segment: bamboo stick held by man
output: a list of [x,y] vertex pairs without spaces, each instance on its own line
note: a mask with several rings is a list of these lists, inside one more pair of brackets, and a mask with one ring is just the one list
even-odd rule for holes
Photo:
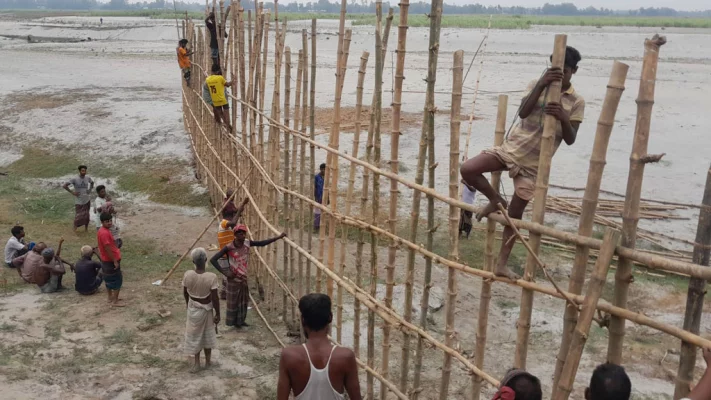
[[[564,69],[551,68],[546,71],[539,80],[530,83],[527,89],[528,93],[522,101],[518,114],[521,120],[512,130],[503,145],[489,149],[463,163],[461,167],[461,173],[463,180],[489,199],[489,204],[475,216],[479,220],[498,209],[498,204],[503,204],[512,218],[521,219],[528,202],[533,199],[541,149],[544,115],[551,115],[558,121],[555,137],[554,152],[563,141],[569,146],[575,143],[578,129],[584,118],[585,101],[581,95],[576,92],[571,83],[571,78],[577,71],[581,55],[575,48],[568,46],[566,50]],[[483,173],[508,170],[514,186],[514,193],[510,204],[492,188]],[[514,243],[510,238],[514,231],[508,226],[504,229],[501,249],[495,271],[495,275],[516,279],[520,277],[508,268],[507,262]],[[547,95],[549,85],[562,80],[562,93],[560,102],[548,102]]]

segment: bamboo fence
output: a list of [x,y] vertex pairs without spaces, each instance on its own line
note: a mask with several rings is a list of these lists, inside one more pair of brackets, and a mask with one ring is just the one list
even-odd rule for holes
[[[617,245],[611,232],[602,240],[591,237],[606,151],[627,68],[615,62],[598,126],[578,233],[565,232],[544,225],[550,152],[544,145],[532,222],[512,220],[507,215],[491,214],[487,221],[485,263],[475,266],[459,260],[457,229],[460,209],[477,213],[478,208],[459,201],[460,119],[464,52],[455,51],[449,143],[449,191],[445,195],[434,190],[435,140],[446,140],[434,134],[435,86],[438,68],[439,37],[442,1],[432,2],[427,87],[415,180],[405,179],[398,171],[399,118],[390,127],[390,167],[381,169],[382,77],[392,11],[383,22],[382,3],[376,3],[374,90],[364,156],[359,153],[362,143],[360,118],[369,52],[361,54],[355,91],[356,123],[354,131],[344,130],[337,112],[346,74],[351,32],[342,28],[335,65],[334,114],[327,145],[316,140],[314,114],[317,70],[316,21],[311,21],[311,46],[306,28],[301,33],[301,47],[297,52],[282,21],[274,19],[274,60],[267,58],[270,13],[259,5],[245,17],[240,3],[233,4],[222,55],[228,80],[236,83],[229,96],[233,104],[233,133],[215,125],[211,109],[200,96],[209,62],[209,37],[187,20],[185,26],[195,52],[192,85],[183,84],[182,98],[184,122],[189,137],[198,176],[207,187],[214,205],[223,200],[227,187],[238,187],[237,197],[251,200],[244,217],[256,239],[284,231],[289,233],[283,244],[255,253],[249,273],[266,292],[252,301],[271,334],[281,343],[289,343],[284,333],[298,329],[298,298],[314,290],[337,294],[334,342],[354,347],[358,364],[364,371],[367,398],[458,398],[465,392],[474,400],[490,393],[500,382],[486,370],[485,355],[496,344],[487,342],[489,306],[493,285],[524,290],[514,363],[525,366],[534,292],[565,301],[566,335],[560,348],[556,398],[565,398],[571,392],[586,335],[596,312],[662,332],[683,342],[677,390],[686,390],[693,377],[693,349],[698,346],[711,347],[711,342],[699,334],[700,297],[690,295],[684,329],[627,309],[617,298],[613,305],[599,298],[613,256],[630,262],[621,276],[628,276],[634,262],[656,272],[682,274],[691,278],[690,294],[702,294],[704,282],[711,277],[711,269],[697,264],[708,263],[708,236],[698,236],[693,263],[633,249],[628,244]],[[582,295],[582,274],[572,277],[567,292],[557,282],[534,282],[531,278],[538,269],[551,277],[537,252],[542,242],[576,247],[575,275],[583,271],[591,260],[597,259],[586,297]],[[512,226],[529,253],[524,279],[514,281],[492,274],[498,224]],[[457,315],[468,320],[475,314],[458,304],[458,280],[476,278],[482,281],[473,360],[462,348]],[[430,286],[445,283],[432,273],[436,265],[446,269],[444,333],[436,333],[428,323]],[[392,115],[399,113],[405,68],[407,15],[400,15]],[[327,157],[327,183],[322,204],[314,201],[313,179],[318,158]],[[404,234],[393,223],[407,219],[397,211],[402,189],[412,193],[412,212]],[[508,97],[499,95],[495,144],[503,143]],[[448,206],[448,236],[437,232],[436,202]],[[313,244],[313,211],[320,210],[324,219],[318,251]],[[381,212],[380,178],[390,180],[386,219]],[[340,131],[354,133],[353,147],[348,153],[339,149]],[[710,191],[708,186],[698,228],[707,232]],[[427,229],[419,235],[421,196],[427,196]],[[399,313],[393,292],[398,279],[404,282],[403,311]],[[554,66],[561,63],[566,40],[558,36],[553,57]],[[400,360],[389,359],[392,345],[402,347]],[[397,250],[407,257],[402,270],[397,269]],[[272,90],[271,108],[264,108],[265,90]],[[543,137],[552,141],[550,123],[546,120]],[[379,269],[385,268],[385,285],[378,282]],[[348,164],[348,174],[339,174],[339,164]],[[434,247],[435,241],[446,243],[446,252]],[[420,301],[419,315],[413,315],[414,300]],[[220,10],[219,21],[227,21],[228,12]],[[553,99],[560,88],[552,87],[548,94]],[[623,344],[623,336],[609,336]],[[361,311],[367,311],[367,322],[361,318]],[[496,188],[500,173],[492,178]],[[410,341],[418,341],[413,353]],[[528,240],[519,230],[528,230]],[[375,381],[382,383],[377,394]],[[433,376],[441,367],[441,377]],[[368,342],[360,341],[364,332]]]

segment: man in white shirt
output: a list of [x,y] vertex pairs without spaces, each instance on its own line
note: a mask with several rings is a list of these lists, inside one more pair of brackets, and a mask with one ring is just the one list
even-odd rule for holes
[[96,188],[97,196],[95,200],[93,211],[94,215],[94,219],[97,231],[100,227],[101,229],[102,224],[100,220],[100,216],[103,211],[102,207],[111,199],[107,195],[105,185],[98,185]]
[[[472,212],[467,210],[461,209],[460,215],[459,234],[460,238],[464,232],[465,233],[468,240],[472,227]],[[474,203],[476,193],[476,189],[462,180],[462,190],[461,201],[472,206]]]
[[11,230],[12,236],[6,243],[4,255],[5,257],[4,259],[7,266],[13,268],[12,260],[25,254],[28,250],[28,245],[24,241],[24,237],[25,235],[23,226],[14,226]]

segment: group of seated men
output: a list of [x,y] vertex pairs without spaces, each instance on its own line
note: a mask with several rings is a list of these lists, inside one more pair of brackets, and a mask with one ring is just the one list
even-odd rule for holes
[[10,230],[12,235],[5,245],[5,262],[7,267],[16,269],[21,279],[27,283],[37,285],[42,293],[51,293],[63,290],[62,279],[66,271],[64,264],[69,265],[71,270],[76,274],[75,290],[81,294],[88,295],[96,293],[102,283],[101,264],[91,259],[97,251],[90,246],[86,245],[81,248],[81,259],[75,263],[68,262],[61,258],[61,252],[64,239],[60,239],[56,251],[43,242],[25,242],[25,234],[24,227],[17,225]]

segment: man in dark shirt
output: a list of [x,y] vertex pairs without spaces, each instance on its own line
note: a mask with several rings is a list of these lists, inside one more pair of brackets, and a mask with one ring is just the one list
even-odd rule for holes
[[[219,64],[219,54],[218,35],[217,31],[220,27],[215,20],[215,15],[212,11],[208,16],[205,21],[207,28],[210,33],[210,39],[211,57],[213,61],[213,64]],[[224,36],[227,37],[226,31]]]
[[103,281],[101,270],[101,264],[91,259],[95,250],[90,246],[86,245],[81,248],[81,259],[76,262],[74,270],[76,275],[75,284],[75,290],[82,295],[91,295],[96,293],[100,287]]

